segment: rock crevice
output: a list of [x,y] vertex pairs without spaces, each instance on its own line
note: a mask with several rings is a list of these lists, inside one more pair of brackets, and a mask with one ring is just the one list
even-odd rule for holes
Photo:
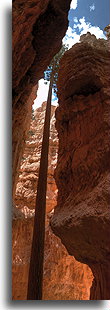
[[18,178],[18,172],[19,166],[23,152],[26,135],[30,125],[31,111],[33,102],[36,97],[37,85],[39,79],[43,77],[43,73],[46,69],[54,55],[60,50],[62,43],[62,39],[66,32],[68,25],[68,13],[71,0],[62,1],[60,0],[32,0],[34,1],[28,0],[27,1],[21,0],[15,0],[13,3],[13,143],[12,147],[13,155],[13,200],[14,198],[15,190]]

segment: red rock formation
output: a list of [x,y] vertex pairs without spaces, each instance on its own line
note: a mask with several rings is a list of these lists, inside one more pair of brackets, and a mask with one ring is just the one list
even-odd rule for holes
[[[32,115],[32,119],[30,129],[29,131],[19,172],[19,177],[16,190],[15,201],[17,208],[14,208],[13,229],[13,268],[12,272],[13,280],[13,300],[26,300],[28,276],[30,258],[33,227],[33,219],[35,208],[35,204],[37,183],[39,166],[40,154],[43,129],[44,118],[46,103],[43,103],[41,107],[36,110]],[[43,298],[45,300],[85,300],[89,299],[90,289],[91,283],[93,278],[89,268],[85,265],[78,262],[73,257],[69,256],[66,250],[59,239],[52,232],[49,226],[49,219],[51,215],[50,211],[56,206],[56,195],[57,189],[53,176],[57,158],[57,146],[58,142],[57,133],[55,129],[55,118],[54,114],[55,110],[55,106],[52,106],[51,120],[50,125],[50,134],[49,157],[48,179],[47,188],[47,196],[46,205],[47,215],[46,224],[45,247],[44,267]]]
[[[34,209],[35,207],[37,187],[38,174],[40,162],[41,149],[43,133],[44,119],[45,118],[46,102],[44,102],[41,107],[37,109],[32,115],[32,119],[25,145],[24,151],[19,171],[19,176],[17,185],[16,190],[14,202],[17,208],[25,210],[30,209]],[[52,105],[51,114],[50,128],[49,149],[48,169],[47,190],[47,212],[49,212],[55,207],[56,203],[57,188],[53,177],[55,166],[56,168],[57,155],[58,143],[57,132],[55,129],[55,111],[56,107]]]
[[77,260],[90,266],[94,275],[94,279],[91,291],[91,295],[90,299],[110,299],[109,281],[110,271],[110,211],[110,185],[109,181],[110,161],[110,140],[109,136],[110,118],[109,114],[110,96],[110,52],[108,48],[108,42],[100,39],[98,40],[89,34],[86,36],[82,37],[81,43],[73,46],[70,50],[66,52],[61,61],[59,73],[58,89],[59,101],[59,106],[56,111],[56,127],[58,131],[59,141],[58,161],[55,175],[56,183],[58,187],[58,202],[51,223],[52,229],[55,234],[60,237],[62,242],[68,250],[69,254],[74,256]]
[[[59,238],[54,235],[51,230],[48,223],[48,219],[47,217],[46,224],[45,246],[44,265],[43,293],[43,300],[89,300],[90,288],[92,281],[92,275],[88,266],[80,263],[76,261],[73,257],[69,256],[66,250],[62,244]],[[33,217],[27,215],[27,218],[21,218],[16,217],[13,221],[13,254],[12,277],[12,296],[13,300],[27,300],[27,289],[29,266],[31,249],[31,245],[33,228]]]
[[46,229],[45,248],[44,273],[43,290],[43,299],[46,300],[88,300],[90,295],[90,289],[93,278],[93,276],[88,265],[82,264],[75,260],[75,258],[70,256],[62,244],[60,239],[55,236],[48,225],[48,219],[47,221]]
[[58,52],[61,47],[62,39],[67,29],[68,25],[68,13],[69,7],[71,0],[61,1],[63,0],[26,0],[28,1],[20,0],[13,0],[13,196],[14,196],[17,180],[17,174],[24,147],[24,141],[26,137],[26,132],[28,129],[30,124],[31,108],[36,95],[36,85],[38,81],[43,75],[43,73],[53,56]]
[[21,160],[21,156],[22,156],[27,135],[27,132],[30,126],[31,116],[32,109],[32,105],[36,97],[37,88],[37,84],[36,86],[34,86],[30,95],[25,102],[25,97],[24,99],[24,103],[19,103],[19,105],[16,104],[13,111],[13,120],[12,124],[13,140],[13,174],[14,172],[13,181],[13,201],[15,194],[16,186],[18,179],[19,172],[18,171]]

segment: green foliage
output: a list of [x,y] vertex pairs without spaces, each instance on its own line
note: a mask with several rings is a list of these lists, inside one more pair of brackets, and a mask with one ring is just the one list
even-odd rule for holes
[[68,46],[64,45],[62,45],[62,47],[59,52],[55,55],[47,69],[44,73],[44,80],[46,80],[45,83],[46,85],[48,80],[49,81],[50,81],[52,72],[54,72],[54,76],[53,85],[54,92],[56,95],[57,89],[57,83],[58,77],[59,63],[61,59],[64,54],[68,49]]

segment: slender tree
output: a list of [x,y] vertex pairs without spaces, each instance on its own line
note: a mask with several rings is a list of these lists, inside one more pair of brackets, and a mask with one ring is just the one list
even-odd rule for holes
[[67,48],[68,47],[62,46],[60,52],[55,56],[50,65],[44,75],[45,80],[50,80],[49,90],[48,94],[47,103],[44,126],[42,146],[40,164],[38,183],[37,188],[37,192],[34,223],[33,236],[31,254],[29,273],[28,282],[28,287],[27,300],[42,300],[42,293],[43,271],[44,250],[45,230],[45,222],[46,200],[47,179],[48,161],[49,138],[50,130],[50,122],[51,110],[52,88],[56,94],[57,85],[56,85],[58,74],[59,61],[62,56]]

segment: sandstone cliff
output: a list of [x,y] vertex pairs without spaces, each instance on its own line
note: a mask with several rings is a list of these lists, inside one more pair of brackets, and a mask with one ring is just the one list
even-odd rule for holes
[[[13,300],[26,300],[28,275],[33,228],[33,220],[35,208],[35,204],[37,184],[39,165],[41,146],[46,103],[44,102],[41,107],[36,110],[32,115],[31,124],[25,146],[24,152],[19,171],[19,176],[15,198],[16,208],[14,208],[13,227],[13,268],[12,272],[13,286]],[[55,107],[52,106],[50,129],[49,160],[47,190],[46,209],[47,213],[46,220],[45,248],[44,265],[43,296],[43,300],[89,300],[90,288],[93,277],[89,267],[76,261],[73,257],[69,256],[66,250],[59,239],[52,232],[49,226],[49,220],[52,215],[51,210],[56,206],[57,190],[53,175],[57,160],[58,141],[57,132],[55,129]]]
[[110,176],[110,136],[109,138],[110,119],[110,52],[107,41],[101,39],[97,40],[94,36],[88,35],[81,38],[81,43],[74,45],[70,50],[66,52],[61,61],[60,65],[58,87],[59,106],[56,111],[56,127],[58,131],[59,140],[58,161],[55,176],[56,182],[58,189],[58,202],[51,222],[51,226],[54,233],[61,238],[61,240],[67,249],[69,254],[74,256],[77,260],[90,266],[94,275],[94,279],[91,291],[91,299],[110,299],[109,278],[110,280],[110,184],[109,180]]
[[[90,293],[90,287],[93,279],[92,274],[88,266],[80,263],[75,260],[75,258],[70,256],[67,252],[65,248],[62,244],[59,238],[56,237],[52,232],[49,225],[49,216],[48,214],[46,222],[45,246],[44,265],[43,288],[43,300],[88,300]],[[12,277],[12,296],[13,300],[27,300],[27,291],[28,275],[30,258],[33,227],[33,217],[29,216],[23,219],[17,218],[13,220],[13,254]]]
[[64,36],[68,26],[68,13],[71,0],[61,1],[63,0],[26,0],[28,1],[20,0],[13,0],[13,196],[14,196],[17,180],[18,174],[18,170],[22,155],[24,146],[24,142],[26,138],[26,134],[30,124],[31,107],[36,96],[37,84],[38,80],[43,76],[43,72],[49,64],[54,55],[58,52],[61,47],[62,39]]
[[[27,209],[34,209],[35,207],[37,187],[38,174],[39,170],[40,160],[42,141],[44,121],[45,117],[46,103],[45,101],[40,108],[36,109],[36,111],[32,114],[32,118],[30,127],[28,132],[28,136],[26,141],[23,155],[20,166],[19,173],[18,183],[17,184],[14,203],[15,202],[17,208],[22,209],[23,214],[29,210]],[[49,150],[48,166],[47,193],[47,212],[51,211],[55,206],[56,204],[57,188],[53,177],[55,166],[56,168],[58,143],[57,132],[55,129],[55,111],[56,107],[52,105],[51,114],[50,127]]]

